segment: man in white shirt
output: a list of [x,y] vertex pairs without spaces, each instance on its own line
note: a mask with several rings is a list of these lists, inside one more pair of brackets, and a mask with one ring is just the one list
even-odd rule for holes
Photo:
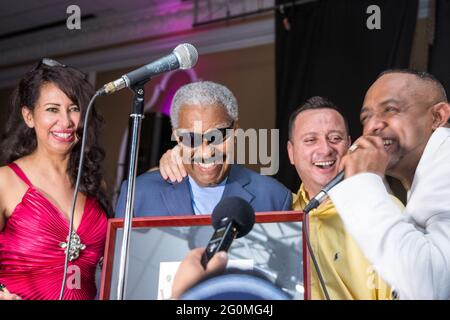
[[[450,107],[443,87],[432,75],[407,70],[388,70],[380,75],[367,92],[361,112],[361,121],[364,127],[363,136],[356,141],[348,154],[341,160],[341,168],[345,169],[345,180],[332,189],[329,194],[347,228],[359,244],[364,253],[384,279],[395,288],[401,299],[450,299],[450,130],[448,122],[450,117]],[[386,174],[398,178],[408,192],[407,206],[403,212],[392,201],[381,179]]]

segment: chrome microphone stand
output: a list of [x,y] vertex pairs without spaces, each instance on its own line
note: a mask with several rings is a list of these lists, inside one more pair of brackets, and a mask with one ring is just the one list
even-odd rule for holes
[[130,87],[130,89],[134,92],[133,105],[133,110],[130,116],[132,119],[131,146],[129,156],[129,158],[126,199],[126,209],[124,217],[124,227],[120,259],[120,264],[117,293],[117,300],[124,300],[126,289],[126,280],[129,257],[130,238],[131,234],[132,221],[134,210],[134,202],[135,186],[137,171],[137,165],[140,137],[142,120],[144,117],[144,83],[139,83]]

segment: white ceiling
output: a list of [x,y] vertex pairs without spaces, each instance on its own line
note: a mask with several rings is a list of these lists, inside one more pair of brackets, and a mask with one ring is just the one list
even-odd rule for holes
[[68,15],[66,12],[68,6],[75,4],[80,7],[82,16],[84,15],[93,14],[97,17],[102,17],[146,9],[153,8],[161,10],[162,7],[168,7],[187,2],[182,0],[38,0],[0,0],[0,36],[38,27],[67,19]]
[[[0,37],[9,34],[24,31],[35,28],[55,22],[64,21],[69,16],[66,12],[68,6],[74,4],[80,7],[82,15],[94,14],[98,18],[102,18],[110,15],[114,15],[153,8],[159,12],[164,11],[165,8],[175,8],[179,5],[195,1],[193,0],[0,0]],[[419,18],[426,16],[428,9],[428,0],[419,0],[420,5]],[[241,2],[267,2],[264,0],[257,0],[250,1],[246,0]],[[217,0],[203,0],[199,2],[213,2]]]
[[[96,72],[140,65],[168,53],[178,44],[188,42],[194,45],[201,54],[232,50],[273,43],[274,39],[274,23],[272,15],[265,15],[263,19],[251,20],[243,20],[233,24],[223,24],[219,26],[194,28],[194,0],[26,0],[0,0],[0,88],[11,86],[42,57],[51,57],[88,72]],[[228,7],[233,14],[251,11],[265,3],[266,6],[273,6],[273,0],[199,0],[198,10],[202,17],[212,19],[224,16]],[[95,15],[95,18],[82,20],[82,27],[78,30],[69,30],[65,25],[67,7],[73,4],[79,5],[82,16]]]

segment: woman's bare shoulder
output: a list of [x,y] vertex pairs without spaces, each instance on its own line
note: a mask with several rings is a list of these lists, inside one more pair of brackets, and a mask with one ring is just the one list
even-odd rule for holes
[[1,166],[0,169],[0,190],[1,190],[5,188],[9,185],[11,184],[11,182],[15,180],[13,171],[7,166]]
[[8,182],[4,180],[12,176],[13,173],[11,169],[7,166],[0,166],[0,183],[4,182]]

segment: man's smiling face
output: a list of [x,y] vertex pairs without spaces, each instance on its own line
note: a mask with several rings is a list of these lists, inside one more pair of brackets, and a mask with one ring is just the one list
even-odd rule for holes
[[365,97],[360,117],[364,130],[364,135],[373,135],[383,137],[385,148],[389,155],[389,162],[386,173],[401,179],[413,172],[433,131],[433,121],[432,106],[437,102],[432,93],[432,89],[428,87],[426,83],[416,79],[415,75],[398,73],[390,73],[380,77],[369,89]]
[[292,137],[288,144],[288,150],[290,161],[295,167],[310,197],[319,192],[321,188],[327,184],[338,173],[340,160],[347,151],[350,141],[343,117],[335,110],[328,108],[306,110],[301,112],[296,117],[292,131]]
[[222,129],[231,127],[234,122],[227,113],[226,109],[220,105],[203,106],[201,105],[185,105],[180,108],[179,115],[179,127],[174,131],[178,133],[178,140],[184,136],[189,137],[190,133],[207,135],[214,131],[214,135],[211,136],[214,141],[210,144],[206,139],[198,141],[201,145],[190,147],[180,142],[185,169],[191,178],[200,186],[213,186],[222,182],[229,173],[231,161],[227,161],[227,150],[232,147],[233,139],[228,136],[219,136],[220,132],[215,129]]

